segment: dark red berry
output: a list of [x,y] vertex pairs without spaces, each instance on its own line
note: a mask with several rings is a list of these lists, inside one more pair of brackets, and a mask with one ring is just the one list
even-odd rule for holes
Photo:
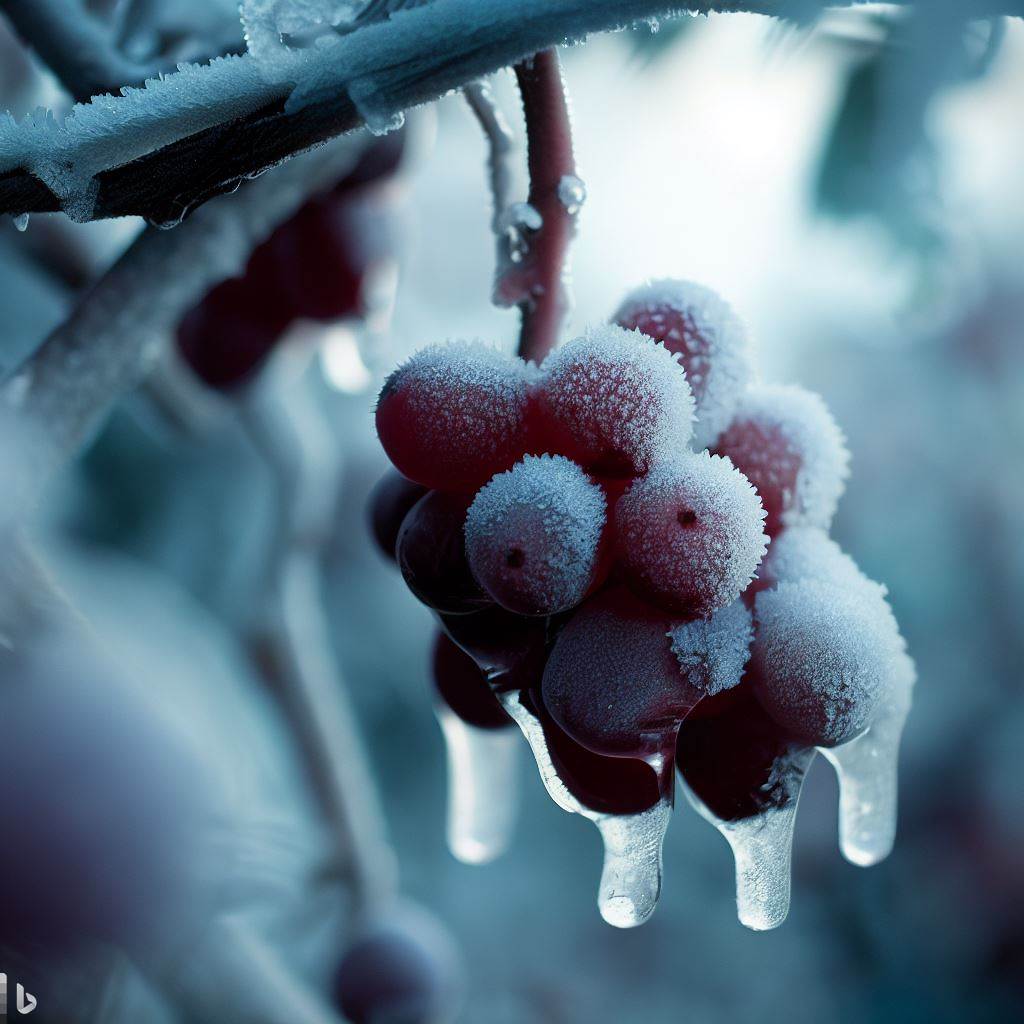
[[410,510],[427,492],[426,488],[407,479],[394,470],[388,470],[375,486],[369,499],[369,514],[371,530],[381,552],[390,560],[395,560],[395,552],[398,535],[403,521]]
[[485,676],[474,660],[461,649],[444,633],[439,633],[435,641],[432,663],[433,677],[437,693],[447,706],[464,721],[478,728],[487,729],[499,728],[511,725],[511,720],[494,694]]

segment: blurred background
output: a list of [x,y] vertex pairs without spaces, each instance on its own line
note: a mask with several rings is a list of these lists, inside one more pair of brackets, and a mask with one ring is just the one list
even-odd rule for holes
[[[870,576],[886,583],[920,675],[901,760],[900,827],[894,855],[867,871],[842,861],[836,843],[837,784],[820,757],[804,791],[796,834],[792,912],[779,930],[755,935],[735,921],[732,859],[722,838],[682,803],[666,837],[663,901],[647,925],[625,933],[604,925],[594,906],[601,852],[594,827],[550,802],[523,747],[520,820],[509,852],[488,866],[460,865],[445,848],[445,753],[427,671],[434,624],[368,538],[366,497],[385,467],[370,415],[384,373],[425,342],[474,336],[514,346],[518,316],[489,304],[494,252],[481,132],[458,95],[408,117],[394,174],[361,196],[351,231],[363,233],[359,309],[295,321],[257,378],[237,388],[186,386],[188,339],[180,340],[175,392],[149,384],[121,406],[82,460],[50,489],[35,533],[51,570],[138,690],[184,724],[226,791],[223,841],[234,851],[240,907],[293,967],[325,987],[348,934],[336,900],[310,893],[309,872],[325,841],[291,738],[241,642],[267,533],[274,528],[274,484],[245,410],[306,403],[318,410],[316,456],[341,474],[341,499],[332,512],[325,606],[330,635],[365,743],[404,894],[442,922],[459,948],[465,989],[459,1020],[489,1024],[615,1022],[949,1022],[1013,1020],[1024,1002],[1024,794],[1019,778],[1024,728],[1024,540],[1024,192],[1024,23],[1007,20],[941,25],[874,3],[801,25],[740,14],[695,18],[599,37],[564,54],[580,172],[588,192],[572,254],[573,331],[609,315],[627,290],[650,276],[690,277],[722,292],[750,325],[765,378],[800,383],[822,393],[850,441],[853,473],[833,533]],[[78,294],[141,228],[133,221],[79,225],[40,215],[22,232],[0,223],[0,368],[6,375],[62,320]],[[121,964],[87,962],[34,977],[42,1008],[61,1020],[175,1020],[157,993]],[[68,106],[55,82],[0,28],[0,103],[19,116],[37,105]],[[494,92],[521,139],[511,75],[497,76]]]

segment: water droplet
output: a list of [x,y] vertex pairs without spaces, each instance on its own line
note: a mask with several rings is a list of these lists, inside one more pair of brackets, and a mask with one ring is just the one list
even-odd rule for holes
[[518,809],[518,769],[520,738],[513,728],[481,729],[466,723],[445,706],[438,706],[436,713],[446,744],[448,772],[448,802],[447,841],[452,854],[460,861],[471,864],[485,864],[497,858],[508,847]]
[[[800,792],[783,807],[771,808],[756,816],[732,821],[723,820],[714,815],[681,779],[680,783],[690,803],[705,819],[715,826],[729,843],[735,859],[737,912],[740,923],[753,930],[762,931],[778,927],[786,918],[790,904],[792,840]],[[786,769],[800,775],[799,786],[816,753],[812,747],[795,751]]]
[[29,226],[30,218],[30,214],[26,213],[21,214],[13,217],[12,220],[15,227],[19,232],[25,232]]
[[587,198],[587,193],[585,183],[575,175],[564,175],[559,182],[557,192],[559,200],[571,216],[577,214]]
[[835,768],[840,784],[839,838],[842,855],[853,864],[866,867],[881,862],[891,851],[895,840],[897,813],[897,774],[899,746],[905,722],[910,709],[915,670],[908,659],[868,730],[856,738],[836,748],[821,750]]

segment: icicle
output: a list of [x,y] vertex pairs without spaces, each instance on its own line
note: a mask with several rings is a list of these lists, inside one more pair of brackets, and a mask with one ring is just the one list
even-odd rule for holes
[[446,706],[437,706],[435,712],[446,742],[448,773],[448,802],[447,841],[452,854],[460,861],[470,864],[485,864],[497,858],[508,846],[518,808],[518,752],[521,741],[513,728],[483,729],[467,724]]
[[897,812],[897,776],[899,745],[904,725],[910,708],[915,675],[913,664],[907,659],[869,729],[853,740],[836,748],[821,750],[835,768],[840,784],[840,811],[839,822],[840,846],[843,856],[853,864],[866,867],[880,862],[891,852],[895,839]]
[[[604,860],[598,898],[599,912],[608,924],[621,928],[631,928],[644,923],[654,911],[661,891],[663,842],[672,810],[671,789],[651,808],[634,814],[611,814],[595,811],[578,801],[559,776],[550,756],[541,722],[521,704],[518,691],[498,694],[506,711],[517,723],[531,746],[544,785],[552,799],[567,812],[579,814],[594,823],[600,832],[604,846]],[[652,761],[652,767],[660,771],[664,766]]]
[[[717,828],[730,845],[735,859],[738,918],[743,925],[753,930],[764,931],[780,926],[787,916],[790,902],[792,841],[800,793],[782,807],[769,809],[757,816],[731,821],[720,819],[710,811],[684,782],[679,780],[687,797],[698,813]],[[816,752],[812,747],[795,753],[786,770],[800,773],[800,786]]]

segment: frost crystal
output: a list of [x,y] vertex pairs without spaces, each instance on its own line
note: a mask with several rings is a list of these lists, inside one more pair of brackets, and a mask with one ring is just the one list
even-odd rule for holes
[[748,391],[741,399],[735,417],[719,439],[715,450],[728,456],[757,489],[766,510],[768,532],[774,536],[781,528],[802,525],[829,528],[848,473],[849,457],[842,434],[820,396],[795,386],[761,386]]
[[833,746],[851,739],[868,727],[874,713],[906,654],[891,613],[879,594],[860,589],[852,590],[812,580],[784,584],[758,595],[755,605],[755,635],[752,664],[758,697],[776,722],[814,745]]
[[758,572],[758,589],[770,588],[781,582],[795,582],[805,580],[814,580],[844,587],[856,587],[868,581],[851,557],[841,550],[838,544],[821,529],[807,527],[786,529],[770,543],[768,552]]
[[694,445],[698,448],[710,447],[731,419],[740,396],[753,377],[747,330],[730,305],[711,289],[690,281],[669,279],[650,282],[629,293],[613,317],[614,322],[631,329],[635,328],[663,343],[671,352],[680,354],[695,401]]
[[621,475],[648,469],[657,459],[685,449],[692,432],[693,400],[683,369],[666,349],[635,331],[627,331],[612,324],[595,327],[551,353],[543,363],[539,394],[542,410],[568,447],[586,468]]
[[471,568],[480,584],[502,605],[521,614],[553,614],[580,604],[593,580],[600,538],[605,522],[605,498],[602,490],[575,464],[562,456],[528,456],[509,471],[497,475],[477,493],[466,518],[466,548]]
[[750,655],[750,648],[753,637],[752,615],[744,603],[738,600],[717,612],[708,619],[699,619],[674,626],[669,633],[672,650],[687,681],[704,695],[712,696],[738,684]]

